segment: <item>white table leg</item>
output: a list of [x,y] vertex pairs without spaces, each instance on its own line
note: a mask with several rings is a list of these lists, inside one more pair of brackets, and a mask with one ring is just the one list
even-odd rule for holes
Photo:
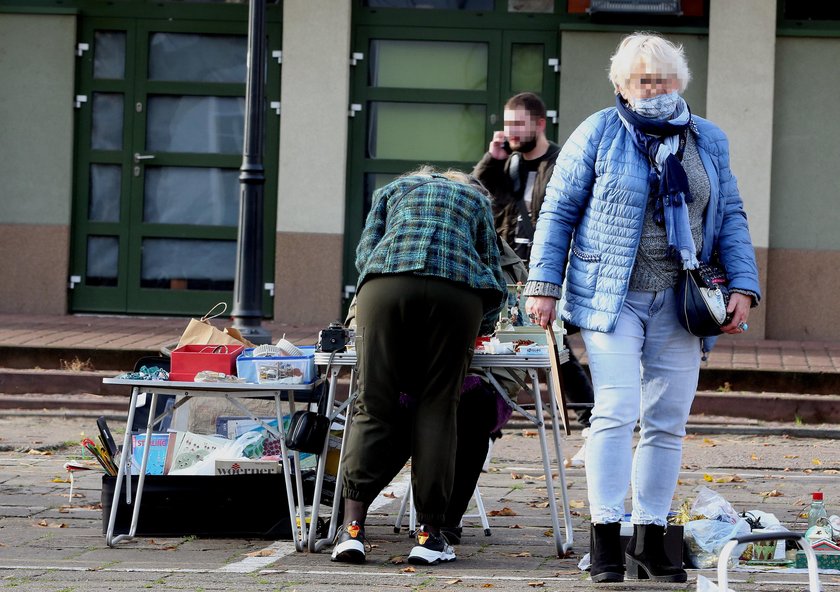
[[562,393],[552,393],[553,388],[551,380],[547,380],[547,386],[549,390],[549,407],[552,424],[552,428],[555,450],[555,455],[558,465],[558,472],[563,503],[563,508],[565,531],[565,541],[562,547],[564,553],[568,551],[572,548],[573,540],[573,530],[568,497],[568,492],[565,469],[565,457],[562,448],[562,439],[564,436],[561,432],[558,418],[559,410],[557,405],[558,397],[562,396]]
[[[333,541],[339,525],[338,523],[343,485],[343,463],[346,446],[352,423],[353,410],[357,394],[355,386],[355,368],[351,368],[350,375],[350,386],[347,399],[343,405],[335,412],[336,416],[344,410],[345,420],[339,456],[339,460],[336,472],[335,488],[333,496],[333,502],[331,510],[329,527],[326,537],[315,540],[314,546],[310,546],[310,551],[319,552]],[[317,517],[317,509],[320,504],[320,490],[313,500],[314,521]],[[335,368],[335,379],[341,368]]]
[[[559,557],[563,557],[565,552],[560,533],[560,524],[554,489],[550,459],[542,407],[539,381],[536,369],[529,369],[528,373],[531,378],[535,405],[535,413],[539,421],[537,425],[542,454],[543,466],[545,475],[549,506],[551,514],[556,551]],[[563,508],[564,514],[568,512],[567,492],[564,486],[561,494],[563,501]],[[559,470],[565,482],[562,464],[562,459],[558,459]]]
[[128,470],[130,456],[131,428],[133,424],[139,389],[135,386],[132,391],[122,450],[115,485],[110,512],[108,525],[106,533],[106,544],[111,547],[124,538],[124,534],[117,537],[113,536],[120,495],[124,476],[128,475],[127,484],[127,490],[130,495],[130,470]]

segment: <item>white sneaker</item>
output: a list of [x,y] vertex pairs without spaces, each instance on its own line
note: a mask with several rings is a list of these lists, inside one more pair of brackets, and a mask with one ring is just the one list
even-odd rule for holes
[[566,459],[564,464],[566,467],[581,468],[585,466],[585,458],[586,444],[589,433],[589,428],[585,428],[582,430],[583,444],[571,459]]

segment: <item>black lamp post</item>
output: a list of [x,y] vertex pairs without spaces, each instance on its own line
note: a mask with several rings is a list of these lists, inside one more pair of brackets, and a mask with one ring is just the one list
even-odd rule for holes
[[271,343],[271,334],[261,327],[262,311],[263,245],[263,211],[265,176],[263,162],[264,128],[265,33],[265,0],[249,0],[247,72],[243,159],[240,171],[240,204],[238,230],[237,255],[232,315],[234,327],[238,329],[244,337],[256,344]]

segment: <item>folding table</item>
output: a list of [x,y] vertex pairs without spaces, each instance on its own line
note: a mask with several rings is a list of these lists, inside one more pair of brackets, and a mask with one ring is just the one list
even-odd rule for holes
[[[557,556],[563,556],[572,547],[573,537],[559,421],[559,411],[555,392],[550,379],[551,367],[548,355],[507,355],[475,354],[471,364],[471,371],[479,373],[486,377],[510,408],[518,412],[534,425],[538,431]],[[315,353],[315,366],[325,367],[329,364],[329,383],[327,409],[331,410],[330,418],[333,422],[343,411],[346,417],[337,472],[329,530],[326,537],[319,539],[314,529],[309,530],[308,547],[311,552],[318,552],[333,541],[337,527],[342,479],[342,466],[347,435],[351,427],[351,409],[357,395],[355,379],[356,352],[346,352],[333,355],[325,353]],[[560,535],[560,523],[552,475],[552,464],[543,412],[543,402],[540,395],[539,370],[546,373],[546,386],[549,394],[548,409],[551,425],[563,513],[565,539]],[[517,383],[532,394],[535,406],[534,413],[530,413],[512,400],[493,374],[494,372],[507,374]],[[326,463],[327,442],[319,458],[311,514],[311,524],[317,524]],[[347,399],[338,407],[334,408],[337,379],[342,368],[350,368],[350,391]],[[568,349],[560,349],[559,358],[561,363],[568,362]],[[528,380],[521,379],[517,371],[524,371]]]
[[[294,467],[292,468],[285,442],[282,404],[287,402],[290,414],[295,412],[295,393],[299,393],[299,402],[310,402],[313,390],[318,381],[307,384],[262,384],[164,381],[105,378],[103,384],[130,386],[132,391],[122,451],[120,459],[106,535],[106,544],[112,547],[118,542],[132,539],[136,532],[150,447],[144,446],[133,508],[131,525],[128,533],[114,536],[114,531],[119,499],[124,478],[126,489],[126,503],[131,505],[131,472],[129,468],[132,458],[131,433],[137,401],[141,392],[151,395],[150,409],[156,409],[158,395],[181,395],[175,406],[180,406],[193,398],[224,398],[280,440],[286,495],[289,510],[290,524],[296,533],[295,542],[297,550],[303,551],[307,536],[299,453],[294,452]],[[278,426],[271,426],[257,417],[240,399],[274,399]],[[150,442],[154,425],[175,408],[157,417],[150,413],[146,428],[146,442]],[[295,484],[292,483],[292,470],[295,475]],[[295,492],[300,502],[295,504]]]

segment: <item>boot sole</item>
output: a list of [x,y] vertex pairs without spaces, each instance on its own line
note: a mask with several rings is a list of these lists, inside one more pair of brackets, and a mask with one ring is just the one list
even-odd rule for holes
[[590,577],[591,581],[595,583],[620,582],[624,582],[624,574],[615,572],[603,572],[596,575]]
[[651,574],[645,565],[629,555],[625,555],[626,575],[627,579],[636,580],[647,580],[677,583],[682,583],[687,581],[687,572],[670,575],[663,575],[659,576]]

